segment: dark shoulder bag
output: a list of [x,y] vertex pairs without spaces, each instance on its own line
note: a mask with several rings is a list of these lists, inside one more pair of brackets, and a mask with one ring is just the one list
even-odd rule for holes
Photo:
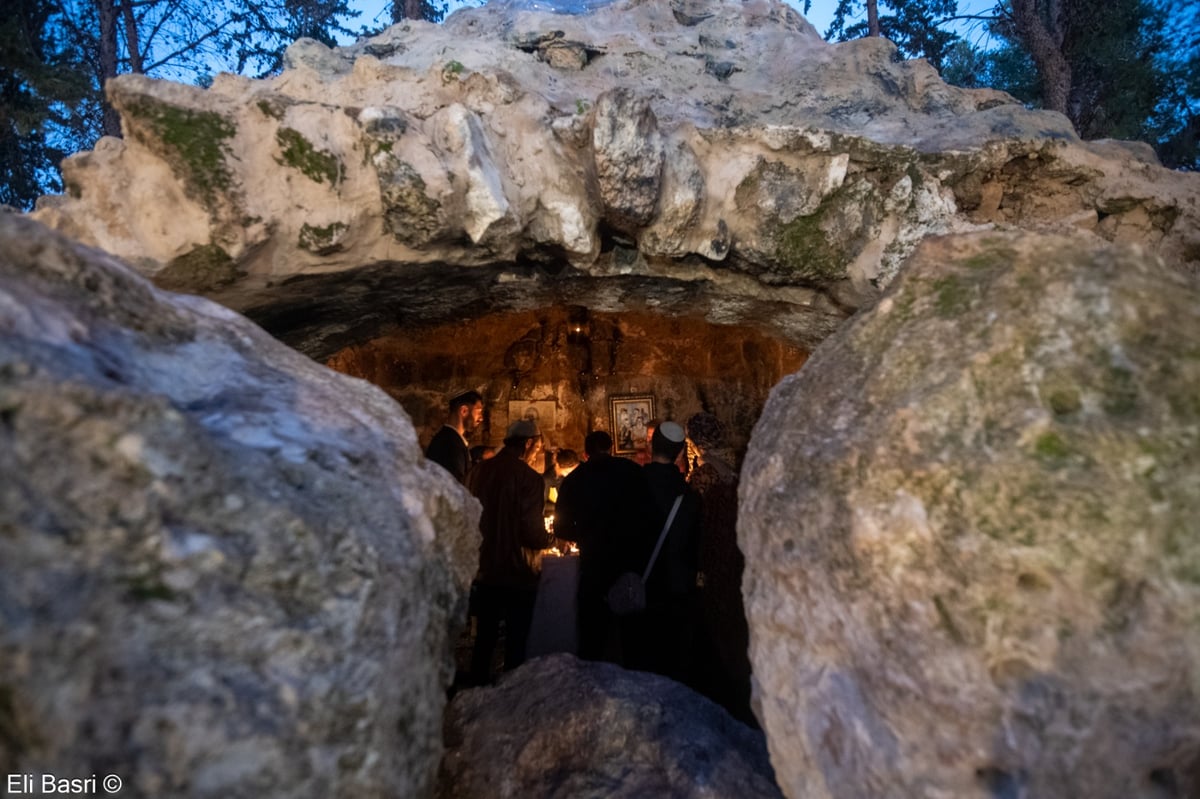
[[606,595],[606,603],[614,615],[625,616],[644,611],[646,604],[645,582],[648,578],[666,537],[672,525],[683,498],[682,494],[676,498],[645,569],[641,575],[631,571],[621,574],[612,585]]

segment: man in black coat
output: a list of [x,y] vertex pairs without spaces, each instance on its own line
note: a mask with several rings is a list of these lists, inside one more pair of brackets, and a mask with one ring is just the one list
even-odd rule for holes
[[578,597],[580,656],[586,659],[621,661],[614,644],[618,634],[616,622],[605,601],[606,592],[619,575],[626,571],[642,572],[647,564],[657,531],[650,530],[658,514],[642,467],[629,460],[611,456],[612,438],[606,431],[595,431],[585,438],[585,449],[588,459],[564,479],[559,489],[555,517],[555,537],[578,543],[580,550],[580,577]]
[[480,527],[482,537],[476,586],[477,630],[472,660],[472,681],[479,686],[490,681],[491,661],[498,638],[501,619],[506,623],[504,670],[511,670],[522,663],[532,619],[540,571],[539,551],[550,546],[553,538],[546,530],[543,512],[543,477],[528,464],[538,461],[542,453],[542,439],[537,424],[528,420],[520,420],[510,425],[503,447],[494,457],[480,462],[468,475],[467,488],[482,504]]
[[651,460],[643,469],[651,488],[656,507],[656,535],[660,535],[677,497],[683,497],[646,584],[647,609],[637,628],[637,642],[633,647],[640,659],[630,664],[634,668],[657,672],[681,682],[691,682],[697,607],[696,586],[700,541],[700,498],[688,485],[676,462],[685,444],[685,430],[676,422],[664,421],[655,428],[650,440]]
[[425,457],[437,463],[463,482],[470,463],[469,445],[466,437],[482,422],[483,410],[482,394],[473,390],[458,394],[450,399],[447,422],[433,437],[425,452]]

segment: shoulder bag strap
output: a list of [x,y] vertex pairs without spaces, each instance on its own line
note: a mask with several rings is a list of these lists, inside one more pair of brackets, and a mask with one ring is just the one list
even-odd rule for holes
[[647,579],[655,562],[667,534],[672,525],[684,495],[680,494],[675,500],[649,561],[642,576],[643,583]]

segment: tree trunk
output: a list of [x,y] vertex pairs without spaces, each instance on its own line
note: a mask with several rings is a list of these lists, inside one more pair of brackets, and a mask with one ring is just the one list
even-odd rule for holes
[[122,0],[120,7],[125,35],[126,44],[130,61],[130,71],[136,74],[144,74],[143,60],[141,55],[138,30],[133,8],[133,0]]
[[1062,50],[1062,21],[1056,8],[1052,8],[1049,20],[1052,29],[1048,29],[1043,22],[1040,11],[1045,0],[1012,0],[1012,11],[1017,33],[1031,55],[1043,85],[1043,107],[1068,115],[1068,102],[1072,78],[1071,69]]
[[868,37],[881,37],[881,32],[878,14],[878,0],[867,0],[866,5],[867,12],[868,32]]
[[392,11],[393,23],[406,19],[426,19],[426,5],[424,0],[393,0]]
[[[99,18],[100,27],[99,50],[100,82],[102,89],[108,80],[116,76],[117,72],[117,10],[113,0],[95,0]],[[102,131],[103,135],[120,137],[121,133],[119,116],[106,98],[103,102],[103,120]]]

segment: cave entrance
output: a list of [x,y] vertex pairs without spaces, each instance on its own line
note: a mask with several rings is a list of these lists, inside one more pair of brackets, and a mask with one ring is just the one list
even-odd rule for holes
[[[354,270],[297,276],[231,297],[237,308],[283,342],[338,371],[372,382],[393,397],[412,418],[422,450],[444,421],[449,397],[471,388],[484,395],[484,419],[469,443],[499,447],[513,415],[535,408],[547,447],[582,450],[585,436],[596,429],[614,433],[614,400],[650,397],[653,417],[684,422],[701,410],[713,414],[725,427],[726,460],[737,471],[769,394],[779,381],[803,366],[812,348],[842,325],[854,308],[841,294],[812,287],[770,286],[697,258],[666,265],[618,258],[614,257],[594,268],[604,274],[584,274],[559,262],[464,265],[435,262],[379,264]],[[749,677],[736,542],[736,483],[730,501],[703,505],[727,509],[711,528],[723,530],[720,583],[728,589],[705,615],[724,631],[710,635],[726,648],[696,655],[694,663],[728,662],[736,654],[742,663],[737,680],[712,680],[703,692],[749,723]],[[456,650],[460,671],[468,654],[461,639]],[[717,584],[705,582],[704,597],[717,597]],[[700,536],[711,541],[707,518]]]
[[[339,349],[325,360],[332,369],[376,383],[403,406],[415,424],[423,449],[445,420],[447,399],[472,388],[484,396],[484,419],[469,443],[499,448],[510,422],[536,413],[548,454],[543,470],[550,486],[554,472],[550,453],[558,449],[583,450],[584,437],[593,430],[607,430],[619,443],[622,414],[649,406],[648,416],[685,423],[695,412],[709,411],[725,425],[726,439],[721,457],[737,469],[769,393],[782,377],[799,369],[808,357],[805,348],[749,324],[716,325],[699,315],[669,316],[647,310],[597,311],[582,305],[555,305],[533,309],[492,311],[470,318],[394,328]],[[711,579],[695,609],[697,633],[690,683],[746,723],[755,723],[749,708],[748,634],[740,597],[741,559],[736,543],[736,485],[725,484],[704,494],[713,514],[702,513],[700,567]],[[574,600],[571,556],[547,551],[543,560],[542,591],[555,592],[547,603],[559,608]],[[475,684],[468,675],[479,617],[472,614],[455,648],[456,687]],[[618,454],[648,461],[644,422],[628,447],[618,446]],[[555,631],[542,634],[563,643],[574,638],[562,636],[562,612],[554,614]],[[502,643],[492,652],[492,674],[501,671]],[[610,658],[628,664],[629,653],[608,652]],[[553,647],[533,654],[562,650]]]

